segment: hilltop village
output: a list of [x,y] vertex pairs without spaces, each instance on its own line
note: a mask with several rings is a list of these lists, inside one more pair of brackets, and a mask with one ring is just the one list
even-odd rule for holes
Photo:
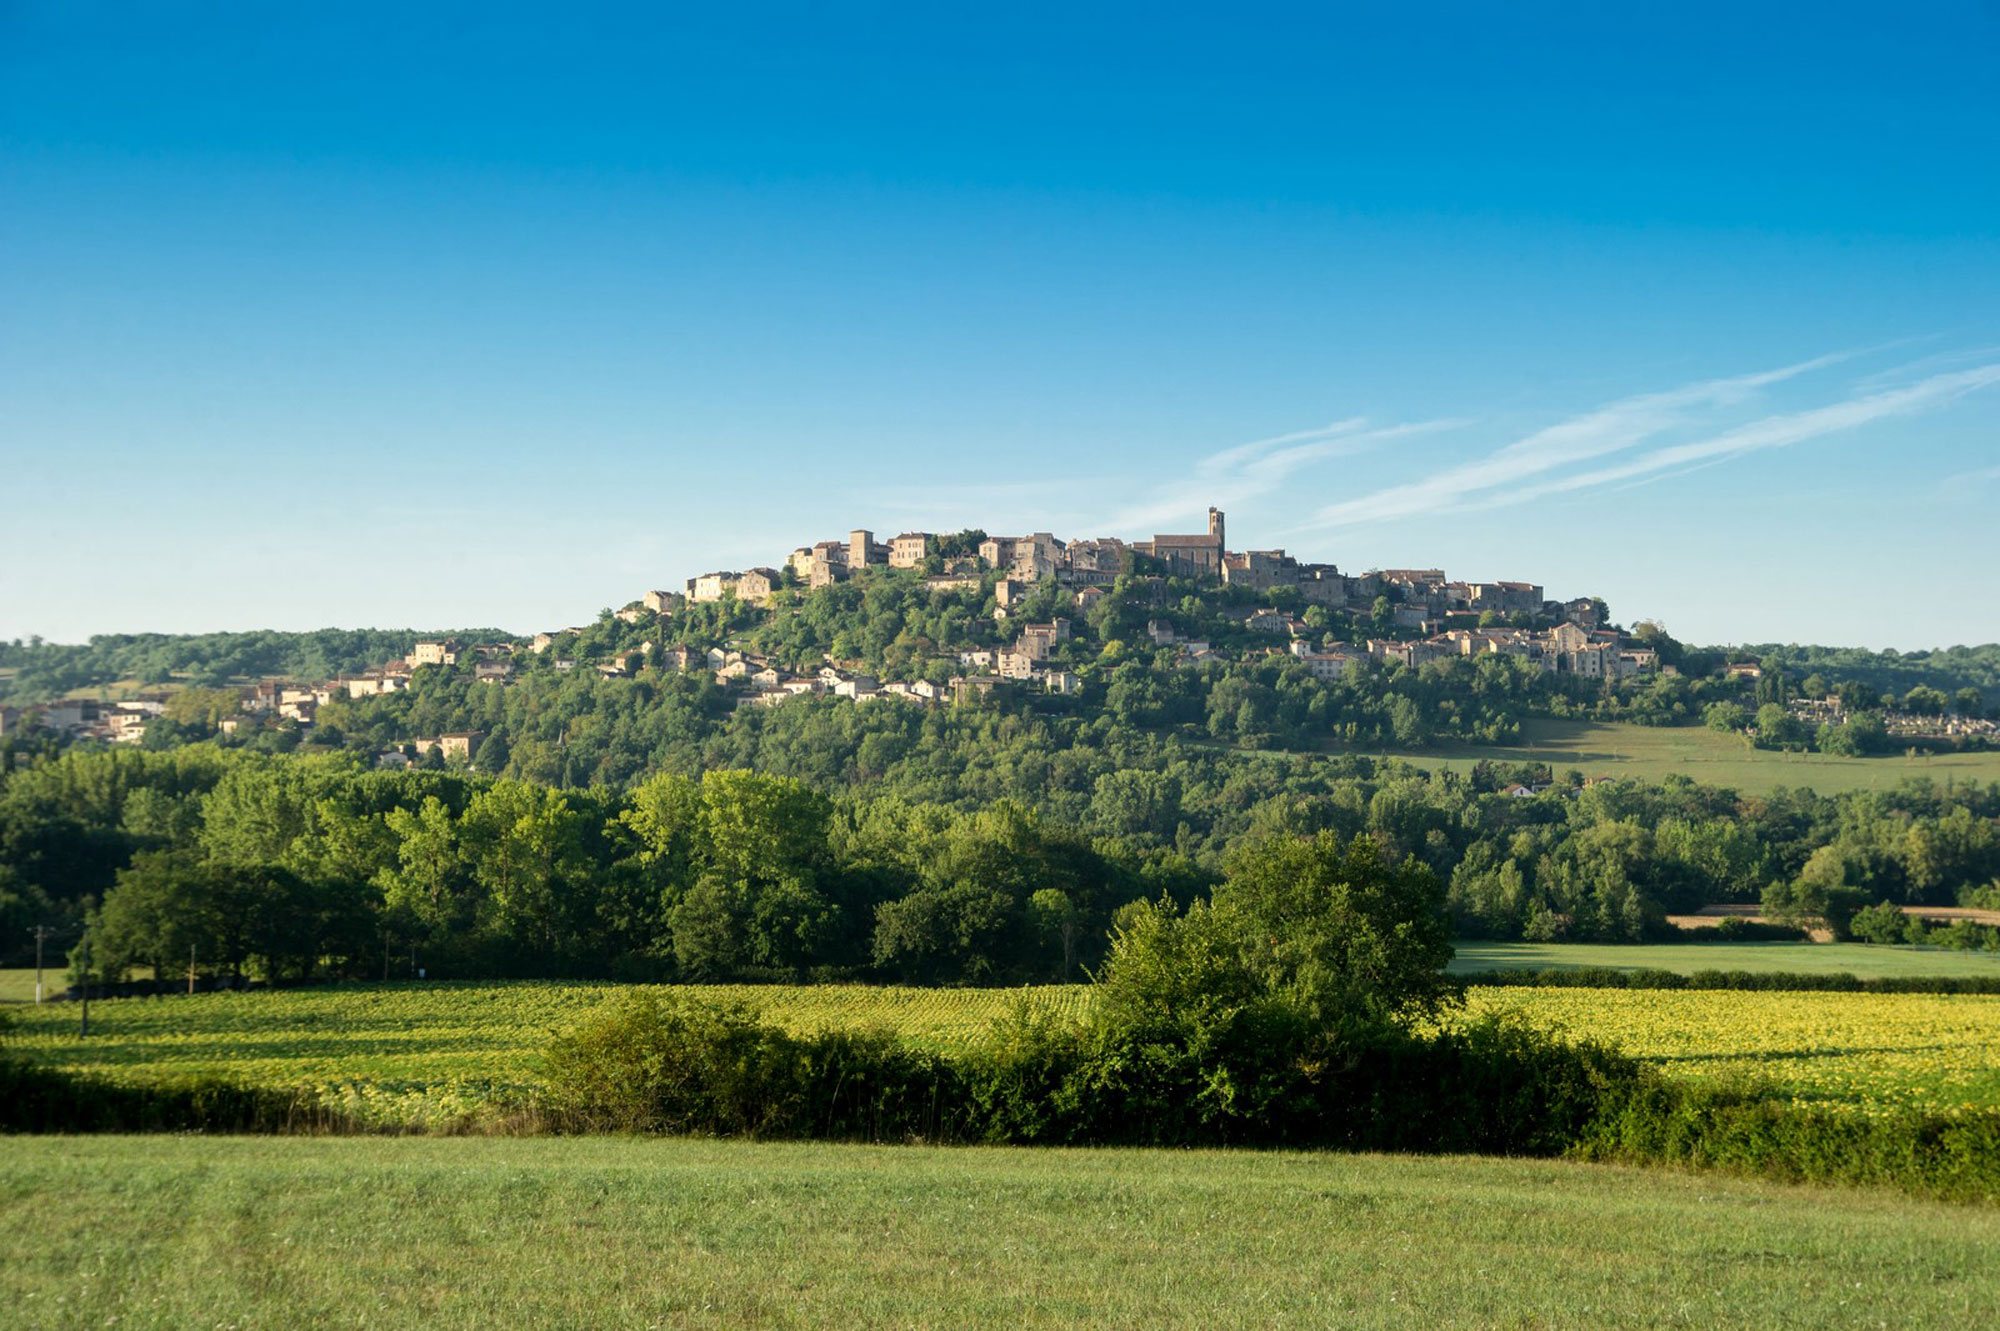
[[[1282,549],[1229,551],[1223,511],[1210,507],[1206,531],[1129,542],[1113,537],[1065,541],[1046,531],[1011,537],[906,531],[883,543],[865,528],[793,550],[784,567],[710,572],[688,579],[680,593],[654,589],[618,613],[670,615],[682,606],[730,599],[764,607],[791,588],[824,588],[882,568],[925,574],[926,585],[939,592],[992,590],[996,616],[1002,619],[1035,588],[1050,583],[1066,591],[1078,609],[1087,610],[1123,578],[1164,593],[1167,579],[1180,578],[1256,593],[1287,592],[1301,610],[1315,606],[1376,622],[1386,601],[1385,635],[1348,643],[1316,629],[1301,615],[1272,606],[1246,606],[1241,623],[1305,662],[1315,677],[1332,678],[1359,670],[1370,661],[1413,667],[1438,657],[1502,654],[1530,660],[1544,669],[1594,678],[1623,678],[1659,669],[1657,653],[1602,623],[1602,604],[1596,600],[1548,601],[1538,584],[1513,581],[1471,582],[1449,579],[1442,569],[1387,569],[1346,576],[1334,564],[1301,562]],[[1051,647],[1070,636],[1067,618],[1023,624],[1011,650],[966,652],[959,659],[968,672],[949,681],[950,691],[987,690],[1004,681],[1022,681],[1060,693],[1076,689],[1075,673],[1049,665]],[[878,691],[930,701],[942,692],[846,678],[830,665],[819,677],[782,677],[764,663],[725,655],[719,667],[766,695],[830,690],[850,697]],[[1209,642],[1180,639],[1173,629],[1157,621],[1147,629],[1154,644],[1176,646],[1184,660],[1199,661],[1215,653]],[[536,637],[532,649],[545,650],[555,634]]]
[[[991,615],[994,644],[956,651],[956,670],[945,677],[884,678],[831,656],[811,668],[790,667],[727,640],[693,644],[656,631],[605,659],[579,660],[565,649],[592,628],[584,624],[542,632],[524,641],[421,640],[405,656],[357,673],[316,681],[270,679],[243,688],[239,715],[221,718],[216,728],[225,736],[272,719],[309,729],[328,701],[396,693],[427,667],[468,671],[481,683],[505,687],[528,661],[619,678],[647,669],[710,674],[742,705],[771,706],[799,696],[897,700],[927,706],[1017,688],[1069,695],[1083,688],[1085,672],[1060,649],[1072,638],[1073,622],[1114,592],[1162,608],[1145,626],[1146,641],[1187,665],[1275,653],[1295,658],[1313,678],[1329,682],[1374,668],[1415,668],[1439,658],[1503,655],[1554,673],[1616,681],[1661,669],[1656,652],[1604,622],[1604,604],[1589,597],[1553,601],[1529,581],[1455,581],[1440,569],[1380,569],[1349,575],[1332,564],[1299,561],[1282,549],[1229,550],[1224,513],[1211,507],[1205,531],[1129,541],[1114,537],[1065,540],[1045,531],[1016,536],[908,531],[881,542],[869,529],[795,548],[782,566],[710,571],[687,579],[679,589],[653,589],[609,614],[621,625],[663,628],[698,606],[753,614],[817,590],[883,575],[918,581],[933,595],[975,601]],[[137,743],[165,702],[157,693],[107,703],[78,698],[0,714],[0,728],[32,725],[117,743]],[[1227,645],[1177,629],[1169,607],[1175,582],[1223,591],[1235,644]],[[463,759],[479,743],[478,733],[435,735],[413,747]],[[1041,619],[1024,616],[1030,601],[1044,610]]]
[[[45,703],[0,707],[0,736],[35,728],[64,739],[139,745],[157,720],[228,739],[315,742],[351,730],[364,701],[404,693],[426,673],[480,687],[580,673],[611,679],[670,676],[701,681],[706,709],[771,708],[803,696],[936,707],[999,696],[1069,697],[1089,692],[1099,703],[1125,663],[1197,671],[1188,685],[1204,697],[1235,672],[1364,694],[1407,693],[1458,717],[1439,720],[1438,731],[1467,738],[1505,734],[1507,709],[1490,688],[1470,702],[1440,676],[1431,693],[1409,687],[1435,663],[1494,661],[1514,681],[1539,679],[1574,702],[1658,695],[1654,724],[1706,723],[1765,747],[1806,747],[1818,734],[1848,730],[1873,752],[1893,743],[1991,743],[2000,729],[1978,706],[1914,705],[1892,696],[1766,681],[1759,663],[1708,657],[1687,680],[1659,649],[1680,648],[1655,630],[1632,636],[1614,624],[1598,598],[1550,599],[1536,582],[1455,580],[1440,568],[1387,568],[1352,574],[1275,549],[1229,550],[1224,513],[1211,507],[1205,531],[1134,539],[905,531],[884,542],[866,529],[796,547],[781,566],[709,571],[603,611],[597,621],[514,638],[418,638],[403,655],[325,678],[269,677],[202,690],[199,709],[174,690],[77,691]],[[485,732],[375,728],[380,764],[476,760]],[[894,647],[860,648],[852,629],[878,603],[894,605]],[[1336,708],[1357,738],[1381,721]],[[342,724],[322,728],[322,710],[337,702]],[[817,623],[819,634],[792,632],[803,620]],[[1487,708],[1485,722],[1471,721],[1468,706]]]

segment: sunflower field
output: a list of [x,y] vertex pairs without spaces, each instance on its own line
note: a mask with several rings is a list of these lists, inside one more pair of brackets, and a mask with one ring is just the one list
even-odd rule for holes
[[[40,1062],[137,1083],[210,1073],[257,1086],[312,1089],[323,1102],[367,1122],[429,1126],[458,1121],[519,1101],[535,1089],[540,1053],[555,1033],[627,987],[606,984],[524,981],[518,982],[397,984],[116,999],[91,1004],[91,1035],[81,1039],[75,1003],[18,1008],[10,1045]],[[1086,991],[1081,985],[1005,990],[828,985],[785,986],[717,985],[698,987],[708,1001],[740,1005],[800,1035],[842,1026],[885,1029],[928,1047],[944,1048],[977,1038],[994,1019],[1022,1001],[1055,1011],[1080,1010]]]
[[1468,1011],[1510,1013],[1539,1029],[1574,1039],[1594,1039],[1655,1063],[1675,1077],[1764,1083],[1799,1101],[1881,1112],[1902,1108],[1951,1113],[2000,1107],[2000,996],[1849,993],[1486,987],[1469,991]]
[[[370,985],[93,1002],[91,1036],[78,1038],[76,1005],[18,1006],[9,1045],[40,1062],[136,1083],[210,1073],[257,1086],[310,1089],[322,1102],[369,1123],[422,1127],[464,1122],[529,1097],[537,1086],[540,1054],[552,1035],[622,989],[601,983],[525,982]],[[1465,1015],[1504,1014],[1551,1033],[1608,1043],[1680,1077],[1761,1084],[1793,1100],[1877,1114],[1908,1108],[1950,1113],[2000,1107],[2000,997],[1810,992],[1683,991],[1508,987],[1472,989]],[[843,1026],[884,1029],[931,1048],[964,1047],[1018,1002],[1060,1014],[1081,1012],[1089,989],[1072,985],[1008,990],[822,986],[701,986],[704,998],[743,1006],[799,1035]]]

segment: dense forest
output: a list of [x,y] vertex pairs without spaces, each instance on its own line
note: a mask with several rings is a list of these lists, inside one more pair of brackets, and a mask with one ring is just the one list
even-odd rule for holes
[[[1238,855],[1275,837],[1324,832],[1372,838],[1393,861],[1420,864],[1439,878],[1453,928],[1463,936],[1628,940],[1666,935],[1665,915],[1719,902],[1760,902],[1782,918],[1845,924],[1872,903],[1990,904],[2000,892],[2000,786],[1943,788],[1916,781],[1890,793],[1748,797],[1675,779],[1661,786],[1559,779],[1533,798],[1502,792],[1525,773],[1486,766],[1464,777],[1387,762],[1212,753],[1190,762],[1169,746],[1112,754],[1100,770],[1039,748],[1021,718],[992,716],[985,764],[854,782],[720,764],[702,772],[659,771],[622,789],[558,787],[471,771],[373,771],[354,754],[268,755],[194,744],[164,752],[75,750],[42,758],[16,754],[0,783],[0,925],[9,961],[19,961],[32,925],[53,924],[66,944],[91,917],[101,966],[183,969],[191,951],[202,971],[284,978],[378,974],[861,977],[932,983],[975,983],[1073,976],[1100,956],[1115,917],[1136,902],[1203,897]],[[802,709],[833,724],[869,710]]]

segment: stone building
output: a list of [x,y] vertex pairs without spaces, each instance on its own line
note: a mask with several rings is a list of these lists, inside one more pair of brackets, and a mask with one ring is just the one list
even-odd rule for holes
[[1135,543],[1134,549],[1167,565],[1170,572],[1188,576],[1219,578],[1223,576],[1225,541],[1224,515],[1221,510],[1211,507],[1208,511],[1208,531],[1204,534],[1179,535],[1171,534],[1156,534],[1151,541]]

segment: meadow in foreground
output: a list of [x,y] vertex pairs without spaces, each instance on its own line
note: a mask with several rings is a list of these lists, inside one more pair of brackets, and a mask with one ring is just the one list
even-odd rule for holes
[[1152,1326],[1291,1325],[1972,1327],[2000,1318],[2000,1279],[1988,1258],[2000,1241],[2000,1212],[1938,1206],[1860,1190],[1811,1191],[1737,1180],[1551,1162],[1319,1154],[876,1147],[619,1139],[152,1138],[9,1139],[0,1164],[0,1300],[15,1327],[288,1326]]

